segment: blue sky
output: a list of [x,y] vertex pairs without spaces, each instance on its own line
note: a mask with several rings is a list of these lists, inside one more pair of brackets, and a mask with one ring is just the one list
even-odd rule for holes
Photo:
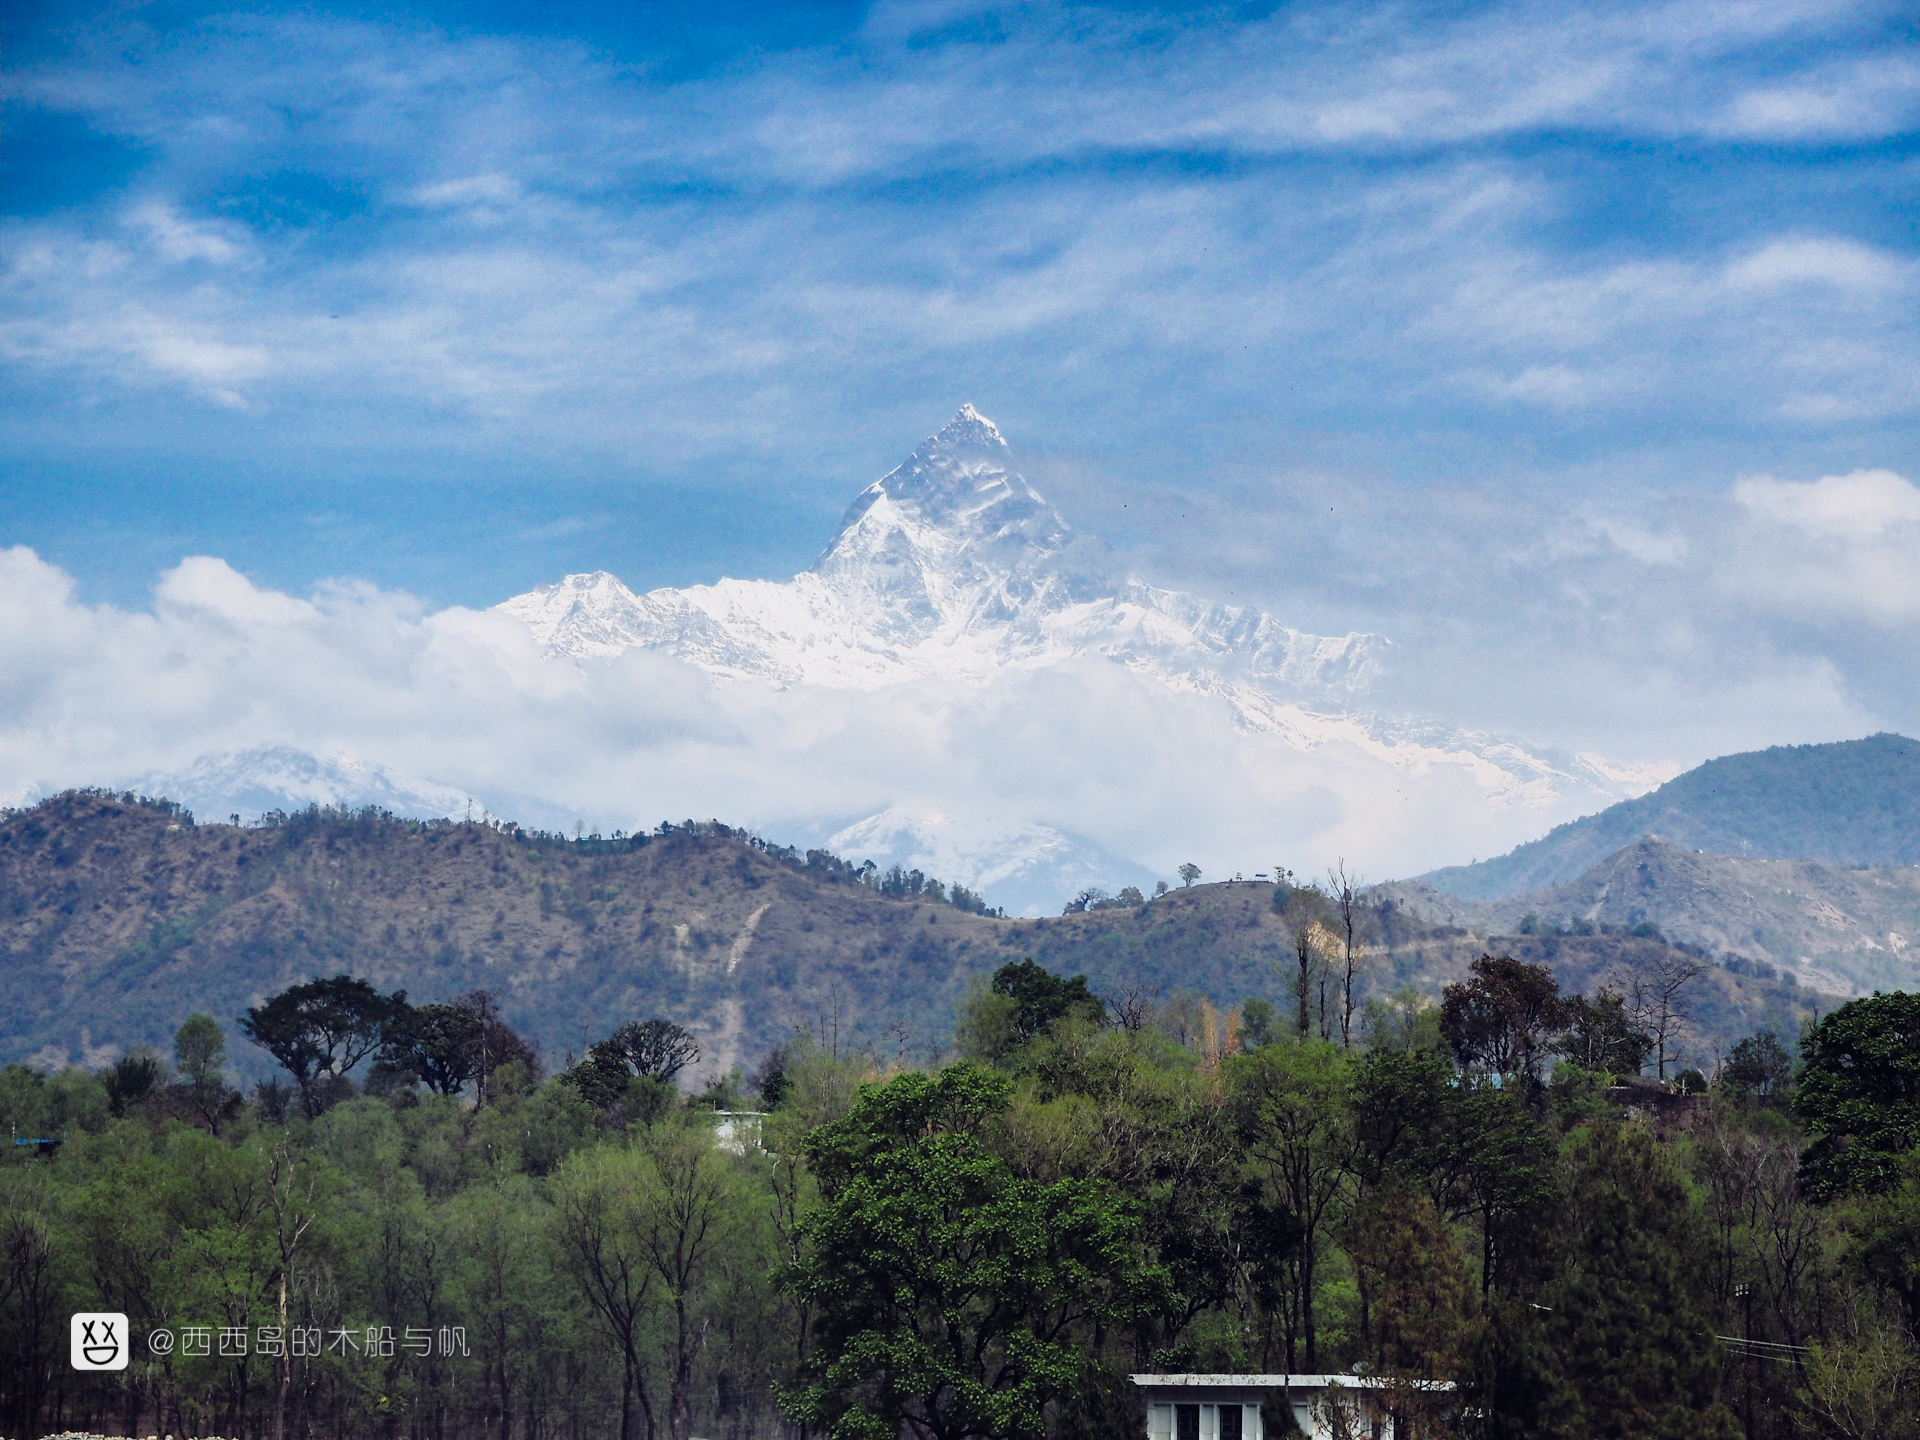
[[970,399],[999,423],[1049,497],[1153,579],[1265,607],[1308,629],[1378,629],[1396,641],[1395,702],[1568,747],[1688,763],[1732,748],[1920,726],[1916,415],[1920,410],[1920,50],[1907,6],[1830,4],[1063,7],[973,5],[31,5],[0,7],[0,545],[24,545],[75,582],[69,603],[140,610],[169,566],[202,554],[296,597],[344,577],[436,607],[486,605],[569,571],[608,568],[637,588],[790,573],[811,562],[849,498]]

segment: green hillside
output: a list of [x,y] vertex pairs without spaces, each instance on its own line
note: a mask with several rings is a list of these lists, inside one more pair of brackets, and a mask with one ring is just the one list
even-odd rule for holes
[[1547,890],[1573,879],[1645,836],[1657,835],[1682,848],[1745,858],[1812,860],[1831,865],[1899,866],[1920,863],[1920,741],[1884,732],[1858,741],[1773,748],[1718,758],[1691,770],[1644,796],[1569,823],[1496,859],[1436,870],[1416,879],[1463,899],[1492,900]]

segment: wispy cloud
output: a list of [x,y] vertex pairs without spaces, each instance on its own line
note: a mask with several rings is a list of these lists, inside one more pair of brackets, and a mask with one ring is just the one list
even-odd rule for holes
[[[1892,537],[1819,536],[1783,510],[1801,490],[1728,489],[1738,473],[1769,469],[1787,486],[1909,463],[1920,404],[1920,274],[1909,232],[1912,178],[1890,155],[1920,118],[1920,78],[1890,9],[1846,3],[1286,7],[1264,18],[972,4],[880,6],[837,44],[748,55],[685,79],[614,42],[444,31],[406,15],[304,8],[217,12],[164,32],[116,7],[4,79],[5,104],[65,114],[138,149],[133,174],[63,208],[0,220],[0,359],[19,382],[0,410],[11,443],[84,471],[107,412],[178,473],[285,474],[329,497],[340,474],[480,466],[556,496],[555,515],[603,513],[556,477],[804,487],[827,514],[961,400],[980,400],[1079,503],[1073,517],[1192,589],[1270,605],[1301,624],[1392,633],[1408,703],[1636,760],[1920,719],[1920,694],[1880,663],[1906,603],[1865,609],[1858,585],[1795,583],[1790,607],[1744,582],[1777,540],[1898,561]],[[128,655],[176,624],[215,625],[216,574],[177,570],[149,615],[62,610],[48,622],[77,645],[98,625]],[[409,579],[388,573],[377,590],[305,598],[326,634],[409,636],[393,653],[443,657],[455,616],[377,622]],[[1872,614],[1876,641],[1830,623]]]

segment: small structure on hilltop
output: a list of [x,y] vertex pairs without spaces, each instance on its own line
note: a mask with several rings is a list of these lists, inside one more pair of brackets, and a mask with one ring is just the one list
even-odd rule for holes
[[[1261,1405],[1270,1399],[1284,1399],[1300,1432],[1311,1440],[1330,1440],[1339,1433],[1360,1434],[1384,1440],[1417,1440],[1413,1425],[1401,1433],[1398,1398],[1409,1390],[1433,1396],[1454,1389],[1450,1383],[1431,1381],[1393,1381],[1353,1374],[1134,1374],[1129,1378],[1140,1389],[1145,1410],[1147,1440],[1265,1440]],[[1346,1426],[1336,1428],[1334,1410],[1345,1410]]]

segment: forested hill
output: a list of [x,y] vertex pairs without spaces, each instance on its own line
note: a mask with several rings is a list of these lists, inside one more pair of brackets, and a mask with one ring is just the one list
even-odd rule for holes
[[[924,899],[892,899],[859,882],[829,856],[795,856],[712,822],[642,837],[571,842],[474,824],[421,824],[368,813],[311,812],[270,827],[196,826],[175,807],[76,792],[0,820],[0,1062],[103,1064],[135,1042],[163,1049],[187,1014],[203,1009],[227,1024],[266,995],[314,976],[348,972],[424,1003],[483,988],[499,992],[507,1019],[557,1065],[626,1020],[659,1015],[689,1026],[707,1052],[699,1071],[751,1062],[798,1025],[921,1059],[948,1041],[956,1003],[973,979],[1029,954],[1057,973],[1086,973],[1098,993],[1206,999],[1223,1008],[1259,996],[1284,1006],[1288,937],[1266,884],[1201,884],[1140,905],[1037,920],[1001,920]],[[1422,924],[1401,913],[1383,918],[1362,968],[1368,990],[1383,994],[1410,982],[1432,997],[1483,949],[1522,946],[1468,927]],[[1728,1043],[1769,1020],[1787,1024],[1817,996],[1715,968],[1705,982],[1701,1044]],[[1551,957],[1568,989],[1589,989],[1654,940],[1591,936]],[[234,1057],[246,1079],[267,1074],[267,1057],[235,1038]]]
[[1578,878],[1600,862],[1648,835],[1657,835],[1681,848],[1743,858],[1809,860],[1831,865],[1899,866],[1920,863],[1920,741],[1885,732],[1858,741],[1773,748],[1718,758],[1693,769],[1648,794],[1569,823],[1496,859],[1433,871],[1416,879],[1463,900],[1494,900],[1546,890]]

